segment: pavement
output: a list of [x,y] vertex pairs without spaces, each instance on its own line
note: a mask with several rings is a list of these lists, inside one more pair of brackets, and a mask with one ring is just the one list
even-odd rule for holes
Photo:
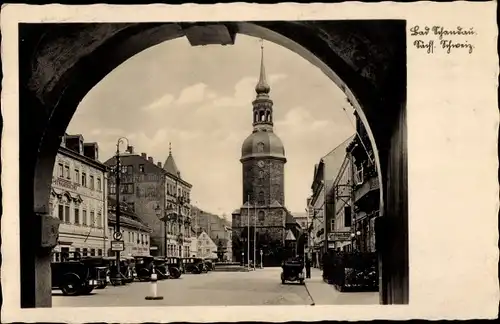
[[151,295],[151,283],[145,282],[136,282],[123,286],[109,286],[101,290],[94,290],[91,295],[70,297],[62,295],[61,291],[53,290],[52,307],[91,307],[96,306],[109,307],[118,306],[122,307],[133,306],[211,306],[284,305],[310,305],[312,301],[304,285],[296,284],[290,284],[282,285],[280,278],[281,268],[265,268],[247,272],[211,272],[203,274],[184,274],[178,279],[173,279],[158,281],[157,286],[158,295],[163,296],[163,300],[145,300],[146,296]]
[[306,279],[306,284],[290,283],[282,285],[280,278],[281,268],[265,268],[247,272],[211,272],[203,274],[183,274],[181,278],[158,281],[157,286],[158,295],[163,297],[163,300],[146,300],[145,297],[151,295],[151,282],[135,282],[122,286],[114,286],[108,285],[105,289],[95,290],[89,295],[71,297],[62,295],[57,289],[52,292],[52,307],[109,307],[118,306],[122,307],[139,306],[245,306],[268,305],[356,305],[379,304],[378,292],[339,292],[333,286],[323,282],[321,271],[315,268],[311,269],[311,279]]
[[311,268],[311,278],[305,281],[307,290],[310,295],[314,305],[375,305],[379,304],[379,292],[339,292],[334,286],[324,282],[322,276],[322,271],[316,268]]

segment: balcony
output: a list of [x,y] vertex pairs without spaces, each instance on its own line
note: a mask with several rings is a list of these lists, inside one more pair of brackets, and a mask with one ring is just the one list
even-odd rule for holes
[[380,186],[379,185],[379,180],[376,174],[374,174],[369,178],[362,183],[361,185],[356,188],[355,193],[355,200],[356,202],[364,197],[371,192],[378,190]]

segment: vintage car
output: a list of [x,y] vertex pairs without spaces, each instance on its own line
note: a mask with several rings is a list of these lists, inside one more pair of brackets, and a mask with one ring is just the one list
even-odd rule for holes
[[168,267],[170,275],[170,278],[174,279],[178,279],[184,271],[183,263],[181,258],[177,257],[167,257],[166,259],[166,263]]
[[120,259],[120,272],[118,273],[116,264],[116,257],[102,257],[103,264],[108,267],[108,275],[110,283],[114,286],[133,282],[134,278],[133,273],[133,267],[130,262],[129,258],[124,258]]
[[299,284],[304,284],[304,278],[305,280],[304,271],[304,261],[299,258],[294,258],[286,260],[282,263],[282,267],[281,280],[284,285],[286,281],[293,282],[297,281],[301,283]]
[[94,288],[106,286],[106,279],[107,267],[100,266],[98,259],[90,257],[91,258],[69,258],[65,257],[61,262],[51,262],[52,284],[52,289],[60,289],[65,296],[73,296],[85,294],[90,294]]
[[203,260],[204,259],[191,257],[189,258],[183,258],[182,260],[184,267],[184,269],[185,273],[189,273],[198,274],[205,272],[207,272],[205,264]]
[[204,261],[206,269],[208,270],[206,271],[213,271],[215,268],[214,262],[210,259],[205,259]]
[[154,267],[154,269],[158,279],[160,280],[168,278],[170,274],[166,263],[165,258],[160,257],[144,256],[135,256],[134,258],[135,266],[135,270],[137,277],[140,281],[149,281],[151,278],[152,271]]

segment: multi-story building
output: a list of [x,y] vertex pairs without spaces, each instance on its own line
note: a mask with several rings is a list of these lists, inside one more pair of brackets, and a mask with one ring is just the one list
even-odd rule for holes
[[333,184],[333,203],[334,215],[328,225],[330,227],[330,231],[328,240],[334,244],[334,248],[338,251],[350,251],[352,247],[351,227],[353,211],[353,175],[352,160],[350,155],[346,154]]
[[202,231],[198,237],[197,238],[197,257],[204,258],[217,258],[217,251],[218,247],[215,243],[205,231]]
[[53,261],[61,260],[61,256],[69,255],[70,252],[79,252],[81,256],[105,255],[108,246],[107,239],[107,195],[106,166],[98,161],[98,143],[85,143],[82,135],[70,135],[66,134],[62,139],[61,145],[56,156],[49,207],[53,216],[58,217],[61,222],[59,229],[59,241],[53,252]]
[[309,210],[312,227],[311,233],[312,253],[313,264],[321,263],[321,258],[326,251],[335,247],[333,242],[328,241],[329,234],[331,231],[331,223],[334,218],[334,214],[333,183],[342,165],[346,152],[346,148],[353,138],[353,136],[351,136],[327,154],[315,165],[314,172],[313,181],[311,186],[312,192],[309,202]]
[[375,161],[373,149],[366,130],[357,113],[355,113],[356,121],[356,128],[358,135],[351,143],[347,149],[353,161],[354,191],[353,197],[354,201],[353,225],[352,232],[355,233],[355,247],[364,252],[375,252],[375,219],[379,216],[380,198],[380,186]]
[[[126,202],[145,224],[151,228],[150,239],[150,253],[154,256],[189,256],[191,233],[189,229],[191,223],[190,212],[190,193],[191,185],[181,178],[180,173],[176,165],[170,149],[169,155],[163,168],[161,162],[155,163],[153,158],[145,153],[135,154],[133,146],[129,146],[128,151],[120,155],[120,198],[121,202]],[[111,174],[109,178],[109,193],[112,198],[116,196],[116,174]],[[112,157],[104,163],[113,169],[116,164],[116,158]]]
[[[120,205],[120,230],[124,244],[124,251],[119,252],[122,257],[145,256],[150,256],[150,233],[153,231],[147,225],[142,222],[140,218],[131,208],[128,204],[122,202]],[[109,241],[108,246],[111,246],[111,242],[116,228],[116,200],[112,198],[108,198],[108,233]],[[108,255],[112,256],[116,254],[109,247],[108,251]]]
[[192,211],[191,213],[193,226],[199,234],[203,231],[205,231],[218,247],[218,253],[222,255],[222,260],[232,260],[232,233],[231,224],[225,217],[210,213],[202,210],[196,206],[192,206]]
[[191,254],[192,226],[191,211],[191,191],[192,185],[183,179],[173,157],[171,147],[169,147],[169,154],[164,165],[165,179],[165,207],[167,219],[167,256],[189,257]]

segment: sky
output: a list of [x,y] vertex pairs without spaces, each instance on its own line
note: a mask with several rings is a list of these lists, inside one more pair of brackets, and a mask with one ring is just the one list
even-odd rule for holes
[[[172,146],[172,152],[183,179],[192,184],[191,201],[201,209],[227,217],[242,204],[242,168],[239,160],[243,141],[252,131],[252,101],[255,97],[255,87],[259,75],[261,51],[259,39],[237,34],[235,45],[229,46],[214,45],[191,47],[185,37],[162,43],[141,52],[127,60],[110,73],[87,94],[80,104],[67,130],[68,134],[82,134],[86,142],[98,142],[100,159],[102,163],[114,154],[117,138],[125,136],[138,154],[145,153],[163,164],[168,156],[170,141]],[[274,103],[274,131],[283,142],[287,159],[285,170],[285,205],[292,212],[304,213],[306,199],[311,193],[314,165],[325,155],[355,132],[353,110],[346,102],[344,93],[319,69],[294,52],[273,43],[264,42],[264,59],[268,82],[271,88],[270,96]]]

